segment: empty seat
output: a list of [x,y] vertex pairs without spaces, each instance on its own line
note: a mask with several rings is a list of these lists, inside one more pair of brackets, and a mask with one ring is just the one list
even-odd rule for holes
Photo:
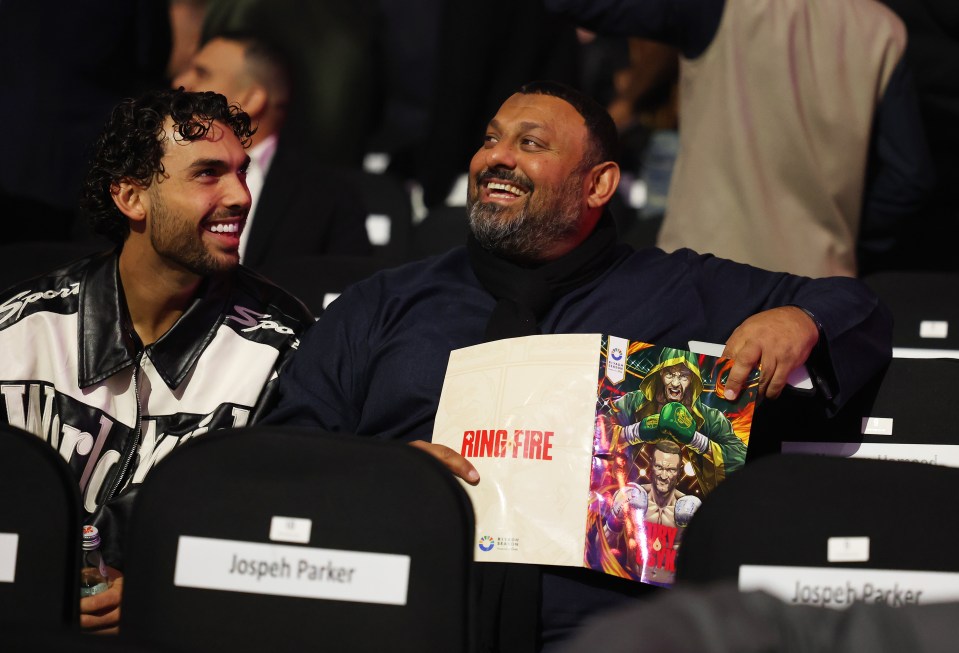
[[893,334],[894,357],[959,357],[959,273],[924,271],[887,271],[868,274],[862,280],[889,306],[895,318]]
[[[942,501],[952,496],[959,481],[959,469],[909,462],[846,459],[828,456],[775,455],[751,463],[722,483],[701,506],[685,531],[677,562],[677,587],[692,582],[737,581],[742,589],[764,589],[794,604],[822,605],[831,601],[831,607],[847,607],[854,601],[922,604],[938,600],[959,600],[959,561],[953,549],[959,535],[959,514]],[[878,594],[899,584],[900,596]],[[830,588],[830,597],[823,596],[823,588]]]
[[182,651],[467,651],[469,646],[469,570],[472,558],[473,514],[466,493],[434,458],[408,445],[301,429],[262,426],[209,433],[170,453],[151,473],[140,489],[128,533],[121,632],[135,641]]
[[318,317],[324,308],[349,286],[370,276],[387,265],[387,261],[379,257],[321,256],[285,257],[272,261],[261,269],[261,273],[274,283],[296,296]]
[[6,425],[0,425],[0,623],[19,628],[42,628],[54,631],[76,626],[79,599],[81,536],[79,487],[68,466],[50,445],[34,435]]
[[430,208],[429,213],[423,220],[414,226],[412,238],[411,254],[415,259],[444,253],[455,247],[465,245],[469,231],[469,226],[467,210],[462,206],[441,205]]
[[959,385],[959,359],[894,358],[883,372],[847,403],[836,416],[826,419],[817,399],[785,394],[776,400],[764,401],[756,411],[750,445],[749,460],[771,453],[817,453],[853,457],[916,460],[959,466],[959,402],[949,400],[948,390]]
[[91,240],[87,241],[60,241],[52,242],[37,241],[12,243],[0,245],[0,292],[17,283],[42,274],[93,253],[103,251],[111,247],[110,243],[103,240]]
[[343,169],[342,174],[352,182],[362,197],[367,210],[366,229],[375,255],[390,264],[400,263],[408,260],[413,226],[411,198],[400,180],[388,173],[374,173],[359,169]]

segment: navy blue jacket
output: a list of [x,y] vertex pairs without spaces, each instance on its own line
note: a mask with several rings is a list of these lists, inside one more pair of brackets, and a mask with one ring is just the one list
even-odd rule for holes
[[[379,273],[345,291],[304,335],[298,353],[280,376],[280,404],[263,422],[310,426],[390,440],[430,439],[450,351],[484,342],[484,331],[495,301],[474,276],[464,247],[440,256]],[[891,354],[891,318],[887,309],[858,280],[836,277],[816,280],[767,271],[684,250],[669,254],[653,248],[631,253],[621,244],[612,259],[616,261],[602,276],[557,300],[539,325],[542,333],[605,333],[685,349],[690,339],[722,343],[746,317],[768,308],[794,303],[812,312],[821,322],[824,339],[817,347],[822,357],[819,371],[828,376],[833,408],[841,404],[889,361]],[[605,609],[626,596],[645,593],[649,587],[610,577],[589,586],[564,574],[543,573],[542,638],[546,641],[562,638],[589,613]],[[602,576],[582,569],[583,575]]]

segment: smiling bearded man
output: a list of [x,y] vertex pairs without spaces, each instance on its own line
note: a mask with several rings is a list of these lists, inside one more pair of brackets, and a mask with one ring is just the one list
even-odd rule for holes
[[[768,396],[778,395],[791,369],[808,360],[829,370],[820,379],[842,376],[841,387],[828,388],[831,401],[842,401],[885,364],[891,350],[889,316],[866,287],[856,280],[809,279],[775,274],[687,250],[668,255],[653,248],[637,251],[616,242],[615,223],[606,208],[619,182],[615,126],[607,112],[583,93],[546,80],[523,86],[501,104],[470,164],[469,203],[473,230],[464,246],[435,257],[383,271],[347,289],[309,331],[292,363],[280,376],[281,401],[267,422],[319,428],[388,440],[415,441],[431,437],[451,351],[495,339],[534,334],[607,333],[649,343],[726,342],[726,355],[736,360],[725,387],[727,394],[740,392],[751,368],[761,360]],[[475,633],[469,642],[451,642],[450,649],[513,652],[549,651],[591,615],[648,592],[648,586],[583,569],[477,563],[480,585]],[[427,442],[421,445],[466,481],[483,483],[470,462],[449,448]],[[815,315],[824,326],[821,336],[815,322],[800,306]],[[555,379],[560,393],[565,379]]]
[[[472,235],[484,249],[514,260],[530,262],[553,259],[584,239],[602,215],[602,205],[597,198],[606,197],[619,181],[619,170],[613,163],[615,136],[603,122],[587,119],[565,98],[543,95],[516,94],[508,99],[488,125],[483,144],[471,160],[467,205]],[[555,125],[564,119],[577,126],[570,131],[557,130]]]

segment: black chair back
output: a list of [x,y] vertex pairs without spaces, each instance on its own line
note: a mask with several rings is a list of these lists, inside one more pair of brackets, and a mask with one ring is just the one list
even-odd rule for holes
[[959,273],[930,271],[884,271],[865,275],[862,280],[876,293],[891,310],[895,319],[893,330],[894,355],[898,357],[909,357],[931,355],[942,356],[945,350],[947,356],[959,357]]
[[151,645],[186,651],[467,651],[469,646],[469,570],[472,558],[473,514],[465,491],[436,460],[409,445],[291,428],[257,427],[209,433],[173,452],[152,471],[140,489],[129,528],[121,631],[125,637]]
[[350,285],[367,278],[388,265],[384,259],[374,256],[335,256],[317,255],[278,258],[261,268],[261,273],[271,281],[297,297],[317,316]]
[[469,232],[469,224],[467,211],[464,206],[456,206],[438,205],[429,209],[429,214],[413,228],[411,243],[411,257],[420,258],[441,254],[466,243]]
[[[959,512],[950,509],[949,499],[959,484],[959,469],[911,462],[848,459],[829,456],[781,455],[769,456],[748,465],[724,481],[701,506],[685,531],[677,559],[677,585],[690,582],[711,582],[738,579],[741,565],[887,570],[914,570],[959,572],[959,560],[954,551],[959,532]],[[830,561],[829,538],[869,538],[867,559]]]
[[93,239],[85,241],[57,241],[47,242],[39,241],[17,242],[0,245],[0,292],[20,282],[56,269],[85,256],[110,249],[111,244],[105,240]]
[[943,358],[894,358],[883,372],[851,399],[834,417],[828,418],[816,398],[785,394],[778,399],[763,402],[756,411],[747,462],[770,452],[833,454],[848,457],[884,457],[909,460],[926,460],[937,456],[932,462],[959,465],[959,452],[950,457],[948,446],[959,442],[959,402],[951,400],[949,392],[959,385],[959,359]]
[[361,196],[367,211],[367,232],[374,249],[374,255],[383,261],[382,265],[395,265],[408,260],[413,226],[413,212],[410,194],[399,179],[387,172],[374,173],[363,170],[345,169],[342,174],[353,183]]
[[76,626],[78,615],[81,546],[80,495],[76,480],[65,462],[50,445],[30,433],[0,424],[0,623],[15,624],[19,627],[40,627],[55,630]]

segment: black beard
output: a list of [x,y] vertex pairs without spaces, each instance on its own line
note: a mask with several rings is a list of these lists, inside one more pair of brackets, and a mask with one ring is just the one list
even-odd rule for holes
[[[567,239],[579,230],[581,178],[573,177],[557,192],[541,189],[541,201],[536,201],[533,194],[534,186],[528,179],[509,170],[485,171],[478,174],[468,198],[467,205],[470,227],[474,237],[484,248],[507,258],[536,261],[541,257],[543,250],[558,241]],[[477,202],[479,191],[485,181],[496,178],[529,189],[522,209],[510,219],[503,214],[516,210],[493,203]]]
[[[151,224],[150,237],[154,249],[164,258],[199,276],[206,276],[234,268],[236,264],[219,260],[204,247],[200,237],[189,222],[184,222],[181,217],[172,213],[162,201],[156,201],[153,220]],[[212,217],[217,218],[236,216],[231,212],[223,212]]]
[[476,181],[476,185],[477,189],[486,182],[493,179],[498,179],[526,189],[530,194],[535,188],[533,182],[524,175],[508,169],[500,169],[496,171],[487,169],[478,174]]

